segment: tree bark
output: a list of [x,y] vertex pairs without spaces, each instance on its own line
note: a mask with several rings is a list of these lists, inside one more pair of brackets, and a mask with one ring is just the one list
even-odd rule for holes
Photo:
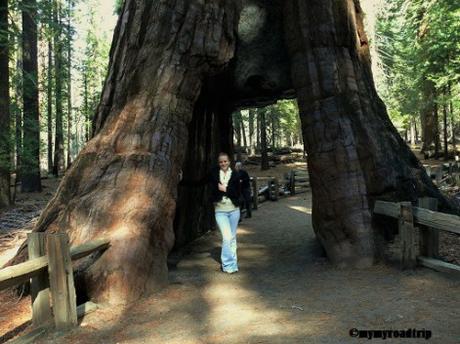
[[22,4],[22,21],[23,25],[22,42],[23,64],[23,104],[24,108],[23,113],[23,129],[24,133],[23,142],[23,150],[21,174],[21,188],[22,192],[30,192],[41,191],[40,166],[39,159],[40,155],[39,120],[38,87],[37,45],[37,26],[36,21],[37,5],[35,0],[25,0]]
[[232,117],[233,119],[233,131],[236,142],[238,149],[236,153],[236,157],[237,161],[241,161],[242,139],[241,134],[241,128],[240,117],[238,116],[238,112],[234,112]]
[[411,116],[410,121],[410,141],[411,145],[415,145],[416,143],[417,134],[416,131],[416,121],[414,117],[415,116]]
[[64,171],[64,149],[63,126],[63,108],[62,103],[63,99],[62,95],[63,85],[62,81],[63,79],[63,45],[61,41],[62,37],[61,33],[62,31],[61,24],[61,9],[59,1],[54,0],[53,13],[53,20],[54,26],[53,31],[55,54],[54,53],[55,99],[55,127],[54,158],[53,173],[57,178],[60,173]]
[[258,111],[260,118],[260,126],[261,154],[261,170],[267,170],[269,169],[269,165],[267,151],[267,145],[266,124],[266,109],[259,109]]
[[364,32],[362,19],[363,15],[358,1],[349,0],[331,1],[310,0],[312,1],[290,0],[285,2],[286,41],[288,45],[291,62],[292,79],[297,95],[302,125],[303,137],[308,154],[308,165],[313,195],[313,222],[314,230],[332,262],[342,266],[369,266],[379,250],[379,232],[373,230],[371,212],[375,199],[404,200],[414,201],[420,195],[429,194],[442,200],[443,205],[447,207],[448,203],[428,179],[421,165],[398,134],[388,117],[385,107],[376,92],[372,77],[368,42]]
[[53,66],[52,59],[52,43],[51,38],[49,38],[48,45],[48,63],[47,78],[48,76],[47,83],[47,157],[48,173],[53,173],[53,149],[52,128],[52,90],[53,86],[52,79],[52,70]]
[[[235,36],[239,10],[236,1],[224,0],[217,1],[179,0],[173,3],[169,0],[151,1],[126,0],[116,28],[110,55],[110,67],[93,126],[94,135],[77,157],[63,179],[56,196],[45,209],[36,227],[35,231],[67,231],[73,245],[99,237],[110,236],[111,247],[82,273],[88,294],[95,300],[116,303],[126,303],[167,284],[166,256],[174,244],[173,220],[175,211],[180,170],[183,166],[188,139],[188,126],[205,78],[224,68],[234,55]],[[221,149],[232,149],[228,143]],[[83,262],[79,269],[89,264]]]
[[254,131],[254,118],[256,114],[256,110],[254,109],[249,109],[249,141],[250,151],[249,153],[251,156],[255,154]]
[[261,119],[260,111],[262,110],[258,109],[256,111],[256,149],[260,151],[261,144],[260,141],[260,132],[261,134],[260,125],[260,117]]
[[456,140],[456,135],[455,137],[456,131],[456,126],[454,114],[452,97],[451,90],[451,84],[449,81],[448,86],[448,92],[449,106],[450,118],[451,116],[452,142],[454,155],[454,159],[457,153]]
[[436,106],[435,101],[435,92],[436,92],[434,83],[430,80],[426,79],[424,80],[423,95],[423,101],[421,111],[422,135],[423,144],[422,147],[421,152],[428,156],[426,157],[436,155],[436,147],[438,147],[438,122]]
[[447,125],[448,127],[448,122],[447,120],[448,116],[447,103],[443,103],[443,130],[444,156],[444,160],[448,160],[449,159],[448,146],[448,130]]
[[73,4],[71,0],[68,0],[68,12],[66,36],[67,40],[67,149],[66,168],[69,168],[72,162],[72,155],[71,148],[74,138],[72,134],[72,104],[72,39],[73,39],[71,31],[72,29],[71,24],[72,8]]
[[248,146],[247,143],[247,139],[246,135],[244,122],[242,114],[240,110],[239,109],[238,114],[239,120],[241,132],[242,141],[243,145],[243,146],[246,150]]
[[8,0],[0,0],[0,209],[10,205],[11,198],[10,191],[10,173],[11,169],[10,158],[11,153],[10,130],[10,112],[9,108],[10,104],[9,85],[9,69],[8,65],[9,59],[8,10]]

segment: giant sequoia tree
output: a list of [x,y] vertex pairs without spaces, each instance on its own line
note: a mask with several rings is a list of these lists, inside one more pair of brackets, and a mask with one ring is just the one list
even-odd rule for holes
[[375,199],[414,200],[421,195],[439,197],[444,208],[449,206],[425,175],[421,166],[394,129],[373,84],[367,40],[363,29],[361,9],[357,0],[244,0],[240,2],[233,0],[125,0],[111,47],[109,71],[93,125],[94,135],[76,159],[36,226],[35,231],[67,231],[74,245],[103,235],[111,238],[111,247],[99,257],[90,257],[78,268],[90,297],[116,302],[126,302],[165,284],[167,277],[166,257],[173,245],[183,244],[210,226],[212,222],[211,206],[206,202],[206,187],[200,183],[219,151],[232,151],[231,113],[237,108],[264,105],[282,98],[297,97],[299,106],[313,194],[313,219],[315,232],[333,263],[348,266],[368,266],[374,261],[376,246],[370,209]]

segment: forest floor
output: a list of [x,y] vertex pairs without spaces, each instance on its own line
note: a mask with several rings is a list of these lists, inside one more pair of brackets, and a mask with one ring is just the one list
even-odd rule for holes
[[[327,262],[315,238],[311,225],[311,193],[306,193],[274,202],[265,202],[253,214],[253,218],[243,220],[238,229],[238,248],[240,272],[230,275],[219,272],[220,238],[218,231],[211,232],[187,246],[180,254],[171,258],[170,286],[162,292],[141,301],[126,309],[113,307],[100,309],[81,320],[80,327],[66,333],[49,333],[36,343],[292,343],[352,343],[358,340],[349,336],[349,329],[424,329],[432,331],[431,343],[458,343],[460,338],[458,323],[460,304],[460,279],[422,268],[403,272],[391,265],[377,265],[372,268],[352,271],[336,269]],[[3,294],[0,298],[0,344],[20,332],[27,333],[30,329],[30,299]],[[10,240],[9,245],[0,246],[0,257],[10,256],[37,219],[32,216],[18,228],[11,228],[4,233],[16,233],[15,241]],[[34,204],[29,198],[19,202],[26,213],[40,211],[32,206],[42,207],[52,195],[57,181],[45,180],[46,188],[42,199],[38,198]],[[262,174],[280,177],[295,166],[279,166]],[[0,229],[5,219],[15,222],[18,217],[11,213],[16,207],[0,215]],[[261,176],[257,169],[248,168],[251,174]],[[416,343],[426,340],[411,340]]]

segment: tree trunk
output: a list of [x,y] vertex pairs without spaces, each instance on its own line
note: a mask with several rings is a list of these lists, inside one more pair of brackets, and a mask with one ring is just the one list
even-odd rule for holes
[[271,144],[273,150],[276,146],[276,128],[275,119],[275,115],[272,110],[270,113],[271,127],[271,134],[272,138],[271,139]]
[[40,166],[39,157],[40,159],[39,116],[38,91],[37,43],[37,26],[36,21],[37,5],[35,0],[25,0],[22,4],[22,20],[23,26],[22,41],[23,63],[23,129],[24,133],[23,142],[23,150],[21,176],[21,188],[22,192],[30,192],[41,191]]
[[11,168],[10,163],[11,144],[10,139],[10,112],[9,108],[10,104],[9,85],[9,68],[8,66],[9,58],[8,21],[8,0],[0,0],[0,209],[9,206],[11,201],[10,188],[10,172]]
[[421,152],[425,154],[427,157],[435,155],[438,139],[438,123],[436,106],[435,101],[435,86],[433,82],[428,79],[424,79],[423,96],[423,100],[421,112],[422,134],[423,145],[422,146]]
[[85,142],[88,142],[90,137],[90,122],[89,117],[90,119],[89,110],[89,105],[88,96],[89,98],[88,89],[88,78],[87,73],[88,72],[84,71],[83,80],[84,93],[83,97],[84,113],[84,126],[85,138]]
[[287,0],[285,8],[286,37],[291,61],[292,79],[297,95],[305,145],[308,153],[308,165],[313,195],[313,222],[314,230],[332,262],[345,266],[367,266],[372,263],[379,244],[379,231],[372,231],[371,212],[375,199],[407,200],[414,201],[420,194],[430,194],[443,200],[444,207],[447,202],[426,176],[421,165],[401,138],[389,120],[384,105],[376,93],[372,77],[368,42],[364,32],[362,20],[363,15],[358,1],[347,0],[331,1],[317,1]]
[[72,44],[71,21],[72,5],[72,1],[68,0],[68,9],[67,28],[66,32],[67,38],[67,148],[66,167],[69,168],[72,162],[71,145],[74,139],[71,131],[72,127],[72,86]]
[[443,131],[444,151],[444,160],[448,160],[449,159],[448,148],[448,130],[447,126],[448,124],[447,117],[448,119],[447,103],[444,102],[443,105]]
[[52,128],[52,89],[53,85],[52,80],[52,70],[53,66],[52,61],[52,43],[51,38],[49,38],[48,45],[48,55],[47,86],[47,144],[47,153],[48,173],[53,173],[53,149]]
[[[238,15],[238,6],[233,0],[209,1],[185,0],[138,1],[126,0],[114,34],[114,40],[110,55],[110,65],[102,96],[93,125],[94,135],[77,157],[65,176],[55,197],[43,212],[35,231],[68,231],[72,246],[99,237],[110,237],[111,246],[99,259],[89,258],[77,268],[81,270],[90,259],[96,261],[82,273],[88,295],[99,301],[105,300],[114,303],[127,303],[166,284],[167,280],[166,256],[174,244],[173,220],[175,211],[180,170],[183,166],[188,140],[188,127],[205,78],[225,67],[233,56]],[[232,146],[228,142],[220,148],[230,150]]]
[[61,32],[62,30],[60,2],[55,0],[53,8],[53,17],[54,29],[53,27],[55,53],[54,57],[55,93],[55,139],[54,160],[53,173],[57,178],[64,169],[64,151],[63,128],[63,116],[62,95],[63,61],[63,45],[61,41],[62,37]]
[[[206,203],[204,180],[207,168],[214,163],[218,150],[233,154],[231,113],[238,103],[226,103],[233,91],[228,89],[236,58],[232,61],[237,41],[238,2],[231,0],[186,0],[168,1],[126,0],[114,36],[108,75],[93,124],[93,136],[68,170],[56,195],[40,217],[35,231],[68,231],[73,245],[100,237],[110,237],[111,247],[99,257],[92,256],[83,260],[77,268],[85,283],[88,295],[97,301],[128,302],[165,284],[167,280],[166,258],[176,239],[183,243],[212,225],[211,205]],[[371,221],[371,210],[376,199],[396,201],[414,200],[421,195],[438,197],[441,209],[451,206],[433,185],[420,164],[393,127],[375,90],[372,78],[367,40],[363,31],[361,10],[357,1],[286,0],[278,2],[285,8],[270,18],[283,16],[293,85],[286,85],[286,91],[295,89],[300,109],[303,135],[308,154],[308,164],[313,194],[313,222],[315,231],[332,262],[342,266],[368,266],[374,259],[380,231]],[[288,93],[278,92],[275,78],[269,80],[249,72],[245,74],[250,82],[241,83],[255,99],[269,101]],[[266,146],[264,109],[258,111],[263,123],[259,125]],[[264,63],[276,60],[266,57],[257,59]],[[273,53],[286,52],[281,44]],[[179,203],[179,207],[173,228],[174,214]],[[282,77],[286,73],[271,73]]]
[[238,114],[240,126],[242,139],[242,143],[244,148],[247,149],[248,145],[247,144],[247,139],[245,131],[245,127],[241,111],[238,111]]
[[256,114],[256,110],[251,108],[250,110],[249,108],[249,149],[250,147],[249,155],[251,155],[251,156],[255,154],[254,133],[254,118]]
[[260,122],[260,126],[261,154],[261,170],[267,170],[269,169],[269,165],[267,152],[266,121],[266,109],[259,109]]
[[238,115],[238,112],[234,112],[232,117],[233,119],[233,128],[234,136],[236,139],[237,144],[238,148],[237,152],[237,158],[236,156],[237,161],[241,161],[241,151],[242,147],[241,140],[241,126],[240,119]]
[[456,126],[454,114],[452,97],[451,90],[451,84],[449,81],[448,86],[449,110],[451,119],[452,137],[452,141],[454,156],[455,157],[457,153],[456,140]]
[[261,109],[257,109],[256,114],[256,148],[259,152],[260,150],[261,145],[260,140],[260,119],[261,117],[260,112],[262,111]]
[[416,143],[416,131],[415,120],[414,116],[411,116],[410,119],[410,143],[411,145],[415,145]]

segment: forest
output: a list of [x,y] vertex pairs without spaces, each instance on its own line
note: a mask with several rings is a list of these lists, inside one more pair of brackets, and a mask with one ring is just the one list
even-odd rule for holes
[[[0,295],[1,307],[0,343],[54,316],[56,329],[78,326],[77,317],[85,316],[78,329],[62,337],[46,334],[48,341],[74,342],[76,338],[95,344],[110,338],[117,342],[141,340],[178,343],[303,342],[306,337],[339,344],[362,328],[404,328],[423,327],[423,337],[435,336],[444,344],[459,334],[455,324],[455,286],[440,273],[459,273],[460,233],[460,1],[451,0],[0,0]],[[235,259],[237,230],[240,265],[226,271],[224,260]],[[10,272],[40,263],[39,267],[24,273]],[[67,288],[65,297],[57,298],[59,288]],[[229,217],[227,226],[222,224],[222,212]],[[440,314],[434,321],[423,314]]]

